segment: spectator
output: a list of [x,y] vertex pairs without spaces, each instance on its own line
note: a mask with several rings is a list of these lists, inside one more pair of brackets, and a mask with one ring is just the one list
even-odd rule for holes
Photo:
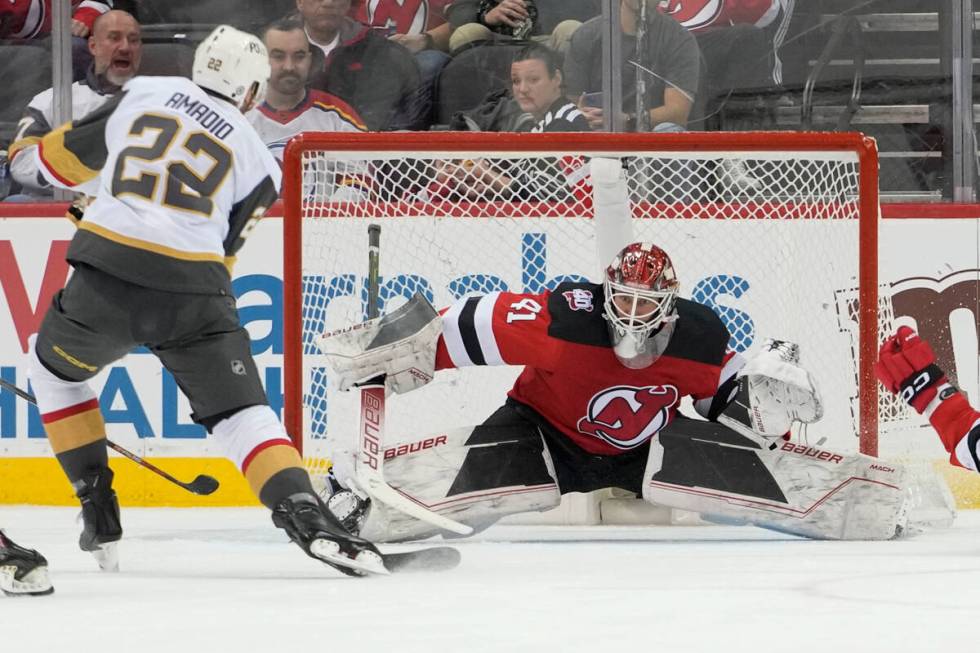
[[532,44],[518,52],[511,67],[512,89],[513,95],[522,110],[532,115],[537,122],[529,131],[533,132],[591,131],[588,121],[574,103],[566,99],[563,90],[563,77],[556,54],[543,45]]
[[[631,61],[639,61],[654,74],[646,74],[645,104],[649,115],[649,125],[653,131],[684,131],[698,88],[700,68],[699,50],[694,38],[680,24],[657,11],[654,0],[621,0],[622,58],[621,64],[623,105],[621,109],[628,131],[637,127],[636,100],[637,67]],[[603,125],[602,108],[586,106],[584,94],[601,92],[603,76],[602,59],[602,18],[598,17],[586,22],[573,36],[563,65],[568,96],[576,100],[594,130]],[[646,51],[638,55],[636,34],[641,1],[647,2]]]
[[[420,76],[419,97],[420,111],[425,112],[425,106],[434,106],[436,84],[442,70],[450,60],[449,52],[450,27],[444,15],[444,9],[450,0],[353,0],[348,16],[360,22],[387,33],[390,40],[402,45],[413,53]],[[430,120],[431,114],[424,117]]]
[[[0,39],[21,40],[29,40],[47,36],[51,32],[52,19],[51,0],[8,0],[0,4]],[[73,82],[83,78],[91,60],[86,41],[91,32],[95,20],[113,7],[113,0],[71,0],[72,14],[70,29],[72,36]]]
[[427,128],[426,118],[432,107],[420,106],[418,99],[419,73],[413,59],[402,45],[389,40],[372,29],[348,17],[352,0],[296,0],[297,7],[302,17],[308,39],[324,56],[323,71],[312,76],[311,87],[329,92],[346,100],[357,110],[371,131]]
[[[0,4],[0,39],[19,40],[30,40],[50,34],[52,21],[51,0],[7,0]],[[97,18],[112,8],[112,0],[72,0],[71,4],[73,9],[71,24],[71,35],[82,38],[88,37]]]
[[[587,195],[584,185],[583,162],[580,156],[559,158],[522,159],[513,164],[507,160],[484,159],[444,162],[436,167],[434,180],[427,190],[429,197],[464,197],[472,201],[517,200],[573,201]],[[513,101],[519,105],[520,109],[533,117],[526,130],[532,132],[590,131],[588,122],[573,102],[565,99],[557,54],[541,44],[531,44],[517,52],[511,67]]]
[[312,62],[312,49],[299,20],[287,18],[268,26],[262,36],[269,55],[271,72],[264,102],[248,112],[246,117],[280,163],[286,143],[293,136],[304,131],[355,132],[367,129],[357,112],[344,101],[326,92],[307,88]]
[[660,11],[672,17],[695,35],[705,60],[709,76],[718,80],[725,80],[723,84],[731,88],[761,87],[770,83],[782,85],[782,66],[779,53],[792,17],[795,0],[725,0],[713,10],[705,11],[708,5],[717,5],[716,0],[661,0],[658,7]]
[[[71,88],[73,119],[80,119],[102,106],[130,79],[136,75],[140,65],[142,46],[140,25],[131,14],[118,10],[112,10],[98,17],[94,24],[87,44],[94,59],[84,80],[73,84]],[[37,144],[43,136],[52,130],[53,110],[53,89],[49,89],[37,95],[30,101],[20,122],[18,131],[9,149],[10,171],[13,181],[21,186],[21,194],[8,197],[7,201],[21,201],[51,197],[51,187],[38,172],[35,153]]]
[[451,26],[450,51],[454,53],[472,43],[502,39],[535,40],[564,55],[567,50],[570,38],[585,20],[592,18],[601,12],[601,6],[597,0],[456,0],[447,9],[447,16]]
[[[284,149],[290,138],[304,131],[361,132],[367,129],[357,112],[341,99],[322,91],[307,89],[307,85],[312,63],[312,50],[300,20],[291,17],[275,22],[264,30],[263,40],[269,55],[271,72],[264,102],[248,112],[246,117],[275,158],[282,163]],[[318,193],[336,200],[362,198],[370,183],[364,163],[327,163],[330,168],[310,166],[305,184],[309,188],[319,181]]]

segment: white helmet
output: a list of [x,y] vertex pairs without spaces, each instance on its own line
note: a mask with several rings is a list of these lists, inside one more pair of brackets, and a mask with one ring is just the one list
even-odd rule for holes
[[191,79],[200,86],[231,100],[237,107],[242,108],[242,103],[251,88],[256,85],[254,97],[255,104],[262,101],[271,71],[266,48],[258,36],[221,24],[200,43],[195,52]]

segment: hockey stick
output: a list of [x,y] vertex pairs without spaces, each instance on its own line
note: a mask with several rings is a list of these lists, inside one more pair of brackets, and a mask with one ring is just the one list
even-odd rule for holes
[[[211,495],[220,485],[215,478],[205,475],[198,475],[193,481],[186,483],[180,481],[168,473],[121,446],[107,439],[107,446],[130,460],[189,492],[199,495]],[[36,397],[4,379],[0,378],[0,387],[4,388],[32,404],[37,405]]]
[[[457,534],[468,535],[473,532],[473,528],[429,510],[411,498],[399,492],[385,481],[383,473],[384,449],[383,439],[386,404],[384,375],[380,375],[360,385],[360,408],[358,442],[358,454],[355,466],[355,474],[358,484],[375,500],[417,519]],[[378,317],[380,235],[380,225],[372,224],[368,227],[369,240],[368,275],[368,318],[373,319]]]

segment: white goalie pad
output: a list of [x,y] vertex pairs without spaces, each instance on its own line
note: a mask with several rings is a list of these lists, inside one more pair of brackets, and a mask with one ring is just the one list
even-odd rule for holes
[[747,524],[817,539],[850,540],[885,540],[907,532],[909,512],[913,506],[910,474],[905,466],[858,454],[841,454],[794,442],[784,442],[773,448],[762,446],[718,425],[685,419],[686,423],[653,439],[644,480],[643,499],[657,504],[697,512],[712,521]]
[[[516,437],[497,429],[489,430],[489,436],[473,435],[480,427],[466,427],[388,447],[384,453],[385,480],[401,495],[433,512],[474,528],[478,532],[506,515],[552,509],[561,502],[550,455],[537,433],[534,441],[519,433]],[[372,541],[387,542],[424,539],[444,532],[430,524],[376,501],[371,504],[359,535]]]
[[335,374],[335,380],[340,390],[348,390],[379,375],[386,375],[386,392],[405,393],[427,384],[433,379],[437,339],[442,331],[442,318],[423,295],[417,293],[405,304],[393,312],[348,328],[321,335],[316,342]]
[[823,404],[813,376],[799,364],[799,345],[784,341],[767,339],[759,353],[748,361],[737,375],[746,392],[748,401],[748,425],[757,434],[765,438],[780,437],[788,432],[795,421],[810,423],[818,421],[823,415]]

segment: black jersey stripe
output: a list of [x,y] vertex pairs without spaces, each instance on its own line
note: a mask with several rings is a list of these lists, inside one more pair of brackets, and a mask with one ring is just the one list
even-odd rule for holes
[[459,333],[468,356],[474,365],[486,365],[486,361],[480,344],[475,324],[475,315],[476,309],[481,297],[471,297],[466,302],[460,313],[458,320]]

